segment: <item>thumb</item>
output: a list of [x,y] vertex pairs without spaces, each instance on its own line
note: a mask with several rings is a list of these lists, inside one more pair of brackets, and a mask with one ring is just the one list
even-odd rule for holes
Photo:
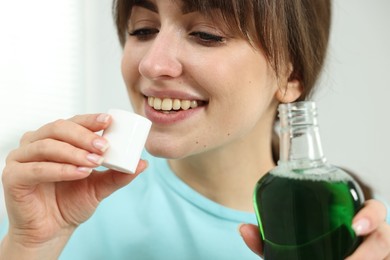
[[147,168],[148,164],[146,160],[140,160],[137,167],[135,174],[130,174],[124,173],[110,169],[104,172],[95,174],[95,178],[93,183],[95,190],[96,198],[100,201],[107,197],[117,190],[127,185],[132,181],[142,172]]
[[241,224],[238,229],[239,229],[240,234],[242,237],[247,246],[255,253],[260,256],[262,256],[263,252],[262,240],[261,239],[258,227],[256,225],[250,224]]

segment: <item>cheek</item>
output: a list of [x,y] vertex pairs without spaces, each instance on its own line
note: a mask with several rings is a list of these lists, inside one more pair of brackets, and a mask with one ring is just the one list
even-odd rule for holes
[[[197,75],[203,75],[199,78],[201,86],[205,86],[212,97],[225,99],[235,103],[247,105],[252,100],[259,102],[259,97],[268,99],[272,98],[277,89],[276,78],[266,59],[262,53],[254,50],[249,46],[245,45],[240,48],[236,48],[228,53],[221,53],[210,58],[204,61],[206,63],[193,66],[194,69],[198,68]],[[219,62],[210,62],[212,60]]]
[[270,114],[270,108],[275,99],[274,94],[276,87],[276,82],[272,76],[268,76],[267,70],[262,69],[258,66],[254,69],[244,69],[237,66],[237,71],[224,74],[224,84],[214,85],[218,87],[213,89],[214,93],[212,102],[210,102],[210,112],[215,113],[213,117],[215,125],[220,130],[212,132],[221,134],[221,136],[228,136],[229,139],[240,138],[253,130],[255,126],[262,122],[269,122],[268,118]]
[[125,49],[123,54],[121,64],[121,68],[122,76],[127,86],[130,86],[134,84],[128,84],[137,77],[134,76],[138,74],[138,69],[136,57],[129,52],[129,51]]
[[142,112],[141,106],[142,100],[139,95],[139,83],[140,76],[138,68],[139,61],[139,57],[137,55],[135,51],[130,51],[125,47],[122,58],[121,65],[121,71],[131,103],[135,112],[140,113]]
[[209,82],[209,90],[211,98],[210,106],[215,105],[214,109],[222,111],[219,112],[229,115],[237,115],[238,119],[240,114],[244,117],[248,116],[252,113],[266,109],[274,99],[274,96],[277,89],[276,79],[269,74],[267,70],[258,66],[254,68],[236,66],[235,70],[216,71],[212,74],[212,78]]

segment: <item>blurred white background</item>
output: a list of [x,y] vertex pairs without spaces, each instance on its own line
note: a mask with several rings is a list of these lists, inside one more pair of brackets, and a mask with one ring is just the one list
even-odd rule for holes
[[[17,146],[20,136],[27,130],[35,129],[45,123],[60,118],[67,118],[74,114],[90,112],[102,112],[112,107],[131,109],[120,73],[120,61],[121,51],[116,36],[111,16],[111,0],[40,0],[32,1],[26,0],[12,1],[0,0],[0,169],[4,168],[4,160],[9,151]],[[334,4],[334,20],[329,57],[320,85],[320,90],[315,97],[319,107],[321,132],[324,150],[331,163],[346,167],[356,172],[386,200],[390,202],[390,168],[387,163],[390,145],[390,121],[386,104],[390,96],[390,84],[386,77],[390,72],[390,31],[387,27],[390,23],[390,0],[336,0]],[[0,220],[5,214],[2,191],[0,193]]]

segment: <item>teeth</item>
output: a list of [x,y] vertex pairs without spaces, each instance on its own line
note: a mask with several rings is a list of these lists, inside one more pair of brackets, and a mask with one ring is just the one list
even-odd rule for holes
[[195,108],[199,106],[198,105],[197,101],[191,101],[190,106],[191,108]]
[[154,109],[159,110],[161,110],[162,104],[162,100],[159,98],[155,98],[153,104]]
[[179,110],[181,107],[181,101],[178,99],[174,99],[173,102],[173,107],[172,105],[173,110]]
[[173,110],[172,109],[173,105],[173,101],[172,99],[164,98],[162,102],[161,109],[165,111]]
[[156,110],[169,111],[174,110],[178,110],[182,109],[183,110],[187,110],[191,108],[195,108],[199,106],[198,101],[194,100],[183,100],[166,98],[162,99],[154,97],[148,97],[147,101],[149,106],[153,107]]
[[184,110],[188,110],[190,107],[191,103],[192,102],[188,100],[184,100],[182,101],[181,102],[181,108]]
[[152,97],[148,97],[148,105],[152,107],[154,106],[154,98]]

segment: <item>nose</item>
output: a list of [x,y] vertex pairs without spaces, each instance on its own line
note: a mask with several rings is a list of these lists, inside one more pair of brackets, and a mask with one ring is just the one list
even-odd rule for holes
[[180,40],[180,36],[174,33],[164,32],[161,30],[152,41],[144,55],[141,60],[139,64],[139,71],[142,76],[152,79],[157,79],[165,77],[177,77],[181,75],[183,68],[182,64],[179,59],[180,48],[181,46]]

